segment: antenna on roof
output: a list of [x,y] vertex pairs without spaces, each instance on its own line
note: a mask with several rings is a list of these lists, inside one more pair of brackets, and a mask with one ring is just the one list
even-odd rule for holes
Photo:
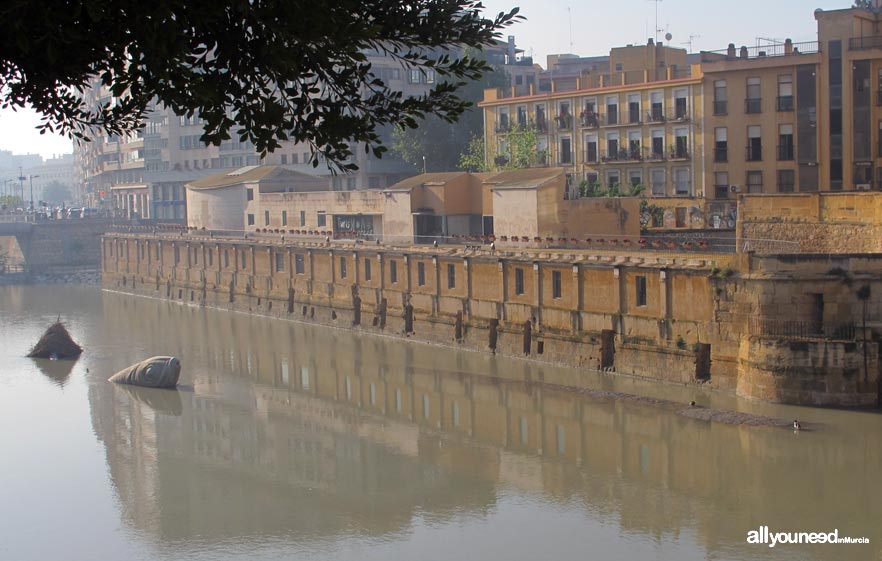
[[688,41],[686,42],[680,43],[680,44],[689,46],[689,53],[693,53],[693,43],[694,39],[701,38],[701,36],[700,35],[696,35],[690,34],[688,37]]
[[572,14],[570,6],[567,7],[568,13],[569,37],[569,52],[572,53],[574,52],[573,46],[572,29]]
[[647,0],[655,3],[655,31],[654,40],[657,45],[658,41],[658,33],[663,29],[659,29],[658,18],[658,10],[659,4],[663,0]]

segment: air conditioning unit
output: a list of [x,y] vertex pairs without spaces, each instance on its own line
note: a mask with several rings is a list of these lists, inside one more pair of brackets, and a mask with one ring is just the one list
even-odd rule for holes
[[739,193],[740,191],[740,187],[736,185],[731,185],[730,188],[730,192],[733,193]]
[[861,191],[870,191],[871,189],[871,184],[869,183],[863,183],[859,184],[856,184],[856,190]]

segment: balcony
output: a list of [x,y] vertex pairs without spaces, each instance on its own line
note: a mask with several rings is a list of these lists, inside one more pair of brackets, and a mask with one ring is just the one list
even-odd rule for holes
[[878,36],[870,36],[868,37],[858,37],[849,39],[849,43],[848,50],[882,49],[882,37]]
[[761,145],[747,145],[745,153],[745,160],[751,162],[762,161],[762,149]]
[[755,98],[753,99],[745,99],[745,113],[750,114],[754,114],[762,112],[762,98]]
[[621,124],[619,121],[617,112],[611,112],[613,113],[608,113],[606,119],[602,121],[604,125],[609,126],[613,126]]
[[662,162],[666,160],[666,156],[663,150],[661,151],[652,151],[649,155],[647,159],[651,162]]
[[570,152],[567,152],[559,154],[558,159],[558,164],[561,165],[568,166],[573,164],[572,153]]
[[558,131],[571,131],[573,124],[573,117],[568,114],[563,114],[555,118],[556,125]]
[[583,163],[590,164],[595,164],[599,162],[598,155],[598,151],[595,149],[592,150],[590,149],[583,152]]
[[670,160],[690,160],[691,156],[688,150],[679,146],[678,148],[671,150],[670,156]]
[[498,134],[503,134],[511,132],[511,124],[507,121],[502,121],[496,124],[495,131]]
[[777,145],[777,151],[778,161],[792,161],[794,158],[794,145],[790,144]]
[[723,116],[727,115],[728,111],[728,104],[726,100],[719,101],[715,100],[713,103],[713,114],[717,116]]
[[639,162],[643,160],[643,157],[640,149],[634,149],[630,150],[626,149],[620,149],[617,151],[608,151],[601,158],[604,163],[613,162]]
[[580,123],[582,127],[593,128],[598,128],[603,120],[603,115],[593,112],[583,111],[580,117]]
[[781,96],[777,97],[776,102],[776,107],[778,112],[792,112],[794,109],[794,99],[792,95],[790,96]]
[[663,109],[659,108],[655,108],[646,114],[646,123],[663,123],[667,120],[665,115]]
[[714,163],[723,163],[728,162],[728,147],[716,147],[714,150]]
[[548,126],[544,116],[542,117],[537,117],[536,122],[536,128],[538,132],[543,133],[547,133],[548,129]]
[[688,113],[688,111],[684,110],[676,110],[670,120],[677,122],[688,122],[690,119]]
[[640,118],[640,114],[639,110],[637,111],[629,111],[629,117],[628,124],[635,125],[639,125],[643,123]]

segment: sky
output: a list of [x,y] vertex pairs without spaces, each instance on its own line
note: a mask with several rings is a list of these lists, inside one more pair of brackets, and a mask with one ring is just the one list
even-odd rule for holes
[[[850,7],[852,0],[553,0],[482,0],[490,15],[519,6],[527,20],[504,30],[503,35],[515,35],[517,45],[544,67],[546,55],[569,52],[585,56],[608,54],[609,47],[644,43],[648,37],[663,36],[671,32],[673,46],[689,48],[690,39],[692,51],[725,49],[730,42],[740,45],[756,46],[758,38],[781,40],[790,38],[795,42],[816,40],[816,25],[813,15],[814,9],[838,9]],[[45,158],[72,151],[72,141],[57,135],[40,135],[35,127],[39,124],[39,115],[31,110],[0,109],[0,150],[10,150],[16,154],[39,153]],[[658,25],[656,29],[656,8],[658,12]]]

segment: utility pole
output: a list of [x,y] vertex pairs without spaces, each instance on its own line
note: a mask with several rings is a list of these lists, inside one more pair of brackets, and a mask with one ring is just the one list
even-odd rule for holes
[[33,178],[41,176],[37,175],[29,175],[30,189],[30,211],[36,215],[35,210],[34,202],[33,183]]
[[23,182],[24,184],[25,177],[23,173],[21,165],[19,169],[20,170],[20,174],[18,178],[20,182],[20,197],[23,203],[24,199],[24,189]]

